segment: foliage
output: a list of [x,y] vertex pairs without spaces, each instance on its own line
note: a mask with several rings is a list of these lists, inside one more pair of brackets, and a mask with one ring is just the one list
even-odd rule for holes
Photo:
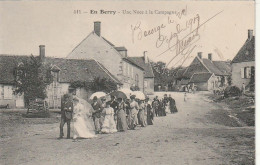
[[223,87],[224,86],[225,78],[224,76],[221,76],[221,82],[220,87]]
[[25,104],[26,105],[28,105],[30,99],[34,99],[39,98],[45,99],[47,97],[46,90],[47,86],[52,82],[52,77],[51,73],[46,66],[44,66],[40,59],[36,57],[32,56],[28,60],[24,60],[22,65],[17,66],[15,69],[15,74],[14,76],[16,77],[15,82],[15,86],[16,88],[14,92],[16,94],[24,94]]
[[92,86],[91,85],[89,82],[83,81],[85,82],[79,81],[74,81],[70,83],[70,88],[76,89],[77,88],[84,88],[88,89]]
[[102,91],[108,93],[112,91],[117,89],[117,84],[114,82],[110,80],[109,79],[96,77],[97,78],[94,78],[93,82],[89,82],[83,81],[85,82],[79,81],[75,81],[70,83],[70,87],[75,89],[78,88],[83,88],[88,91],[89,90],[93,91],[94,92]]
[[227,97],[240,96],[241,94],[241,92],[239,88],[235,86],[228,86],[226,89],[225,87],[224,94],[225,99]]
[[94,80],[90,87],[90,89],[94,92],[102,91],[108,93],[114,90],[117,90],[117,85],[114,81],[108,80],[110,79],[96,77],[95,79],[94,77]]
[[158,85],[162,86],[160,87],[167,86],[168,86],[170,91],[171,90],[172,90],[174,83],[177,71],[180,69],[184,68],[183,67],[169,68],[166,67],[166,63],[160,61],[155,63],[153,62],[151,62],[151,63],[155,77],[155,90],[158,90]]
[[248,84],[250,92],[251,91],[255,91],[255,68],[253,67],[251,67],[251,75],[249,84]]

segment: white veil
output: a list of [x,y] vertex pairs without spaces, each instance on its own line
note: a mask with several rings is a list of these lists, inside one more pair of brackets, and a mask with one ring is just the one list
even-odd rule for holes
[[83,106],[82,113],[87,115],[90,116],[92,115],[93,109],[90,103],[89,103],[85,100],[76,96],[73,96],[79,100],[79,104],[82,104]]

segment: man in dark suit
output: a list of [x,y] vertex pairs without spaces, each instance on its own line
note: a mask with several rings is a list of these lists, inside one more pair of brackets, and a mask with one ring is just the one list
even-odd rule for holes
[[154,99],[154,101],[152,103],[153,110],[154,116],[158,116],[159,114],[159,102],[158,97],[157,95]]
[[99,103],[97,98],[96,95],[93,99],[93,103],[91,104],[93,108],[94,112],[92,114],[94,122],[96,133],[100,133],[101,131],[101,127],[102,123],[101,119],[101,115],[102,109],[100,101]]
[[116,124],[117,122],[117,117],[118,105],[119,105],[115,98],[115,96],[111,96],[111,106],[114,110],[114,118]]
[[67,139],[70,139],[70,122],[72,118],[73,108],[73,103],[71,99],[69,98],[72,98],[68,95],[70,94],[65,94],[63,97],[62,101],[61,99],[61,115],[60,132],[60,137],[58,138],[63,138],[64,135],[63,130],[64,124],[67,123]]

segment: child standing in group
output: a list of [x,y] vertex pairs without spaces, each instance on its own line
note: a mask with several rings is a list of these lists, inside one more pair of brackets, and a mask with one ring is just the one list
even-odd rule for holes
[[111,107],[110,106],[111,102],[109,100],[106,104],[106,106],[103,111],[102,113],[106,114],[105,115],[104,119],[104,123],[103,123],[101,132],[104,133],[113,133],[117,132],[116,125],[114,119],[114,109]]
[[187,95],[185,91],[184,96],[184,102],[188,101],[187,100]]

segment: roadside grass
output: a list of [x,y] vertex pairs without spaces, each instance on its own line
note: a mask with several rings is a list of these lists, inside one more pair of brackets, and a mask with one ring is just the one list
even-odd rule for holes
[[231,113],[244,123],[249,126],[255,126],[255,113],[254,100],[250,97],[246,96],[234,97],[223,98],[223,96],[216,95],[212,94],[208,94],[208,97],[209,99],[214,101],[215,102],[221,103],[227,105],[228,107],[231,111]]

